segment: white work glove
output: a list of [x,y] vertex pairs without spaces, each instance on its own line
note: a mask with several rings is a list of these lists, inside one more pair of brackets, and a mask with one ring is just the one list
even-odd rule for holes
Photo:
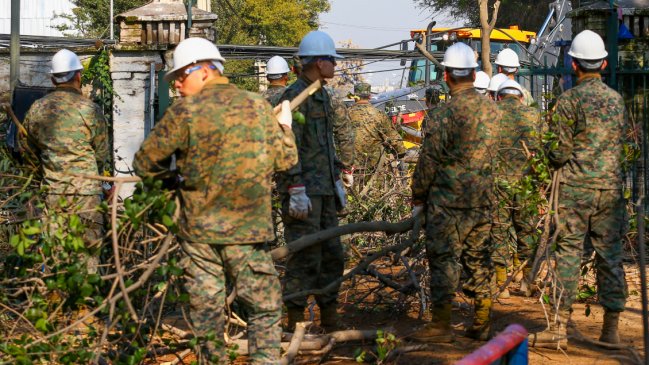
[[412,212],[411,216],[414,217],[415,217],[419,215],[423,212],[424,208],[424,205],[414,205],[412,208]]
[[353,175],[353,171],[345,170],[343,170],[341,176],[342,181],[344,185],[344,187],[349,188],[353,186],[354,179]]
[[281,108],[280,112],[277,116],[279,123],[285,126],[290,129],[292,128],[292,113],[290,107],[290,101],[286,100],[281,103]]
[[344,183],[342,180],[336,180],[335,183],[335,192],[337,196],[341,206],[341,209],[345,208],[347,204],[346,193],[344,186],[343,187]]
[[306,188],[303,186],[297,186],[288,189],[290,195],[289,208],[289,215],[296,219],[305,220],[312,209],[312,205],[310,200],[306,193]]

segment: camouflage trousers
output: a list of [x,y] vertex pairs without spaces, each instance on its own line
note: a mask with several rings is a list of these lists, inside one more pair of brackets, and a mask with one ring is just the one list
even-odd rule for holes
[[[104,218],[103,213],[98,210],[101,200],[100,195],[73,195],[47,194],[45,201],[45,205],[49,212],[66,215],[75,214],[79,217],[81,222],[85,227],[83,238],[84,243],[89,254],[81,253],[79,257],[86,262],[88,273],[97,273],[99,251],[103,235]],[[59,228],[55,221],[50,221],[48,224],[48,229],[51,235]]]
[[[302,291],[323,288],[343,275],[344,265],[344,254],[340,239],[337,237],[309,247],[294,254],[288,259],[284,289],[284,294],[290,294]],[[332,196],[309,196],[313,207],[306,220],[299,220],[289,216],[288,212],[289,196],[283,198],[283,221],[285,226],[284,235],[287,242],[291,242],[300,238],[300,237],[338,226],[338,219],[336,213],[336,198]],[[316,295],[315,299],[320,307],[336,305],[338,296],[339,285],[327,293]],[[286,302],[287,307],[304,308],[307,304],[307,295]]]
[[624,310],[627,294],[625,278],[622,263],[622,241],[626,228],[625,205],[622,190],[600,190],[575,187],[561,184],[559,196],[559,233],[555,250],[558,293],[561,293],[560,310],[569,310],[578,293],[578,284],[580,277],[580,267],[585,240],[589,239],[595,251],[595,267],[597,276],[598,298],[601,305],[609,311],[619,312]]
[[186,256],[180,262],[185,271],[185,288],[190,296],[190,316],[196,335],[200,337],[200,351],[202,363],[217,364],[229,363],[224,344],[225,317],[224,312],[226,297],[226,278],[235,288],[237,297],[249,314],[248,333],[248,344],[251,364],[279,364],[281,339],[281,290],[278,274],[265,244],[217,245],[183,242],[181,246]]
[[460,276],[463,269],[468,277],[462,287],[464,292],[468,295],[475,298],[489,298],[491,294],[491,282],[493,275],[493,268],[490,256],[492,252],[489,239],[489,233],[491,229],[491,207],[461,209],[438,206],[428,206],[426,229],[426,250],[429,263],[431,279],[430,286],[432,306],[441,306],[451,302],[460,283]]
[[492,262],[496,265],[505,267],[509,267],[512,262],[512,252],[516,252],[521,261],[530,258],[532,251],[536,246],[540,237],[535,225],[535,220],[536,216],[533,212],[534,210],[524,206],[521,200],[518,196],[511,197],[503,193],[498,193],[497,196],[499,200],[497,207],[494,209],[492,229],[489,236],[493,246]]

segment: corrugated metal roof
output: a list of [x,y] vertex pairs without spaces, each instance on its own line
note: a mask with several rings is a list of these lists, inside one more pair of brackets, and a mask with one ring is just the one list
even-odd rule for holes
[[[62,14],[66,13],[71,14],[72,9],[75,7],[70,0],[21,0],[20,12],[21,16],[21,24],[20,29],[22,35],[57,36],[62,36],[62,33],[51,27],[66,21],[60,18],[54,20],[55,14]],[[10,33],[11,24],[11,0],[0,0],[0,33]]]

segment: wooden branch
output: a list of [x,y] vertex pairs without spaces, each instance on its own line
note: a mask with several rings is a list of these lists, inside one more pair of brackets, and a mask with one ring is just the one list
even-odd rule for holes
[[138,321],[138,316],[126,291],[126,287],[124,279],[124,271],[121,264],[117,231],[117,210],[118,196],[123,182],[117,182],[115,189],[112,195],[111,218],[111,234],[114,259],[117,276],[119,280],[119,285],[121,290],[124,295],[124,301],[132,317],[136,321]]
[[[416,243],[419,235],[420,224],[420,220],[416,217],[403,222],[414,221],[412,233],[410,238],[399,244],[387,247],[369,256],[363,260],[353,269],[346,274],[322,288],[318,289],[303,290],[299,292],[288,294],[283,297],[283,301],[287,301],[293,299],[309,295],[321,295],[329,292],[333,290],[346,280],[365,270],[373,262],[391,252],[400,252]],[[351,225],[349,225],[337,228],[343,228]]]
[[427,35],[425,34],[424,33],[422,43],[416,42],[415,41],[415,46],[420,52],[423,56],[432,62],[436,66],[442,71],[445,67],[431,54],[429,52],[426,48],[426,39]]
[[283,365],[287,365],[292,363],[300,348],[300,346],[304,338],[307,326],[309,326],[312,322],[296,322],[296,327],[285,356],[281,359],[280,364]]
[[326,240],[345,235],[361,232],[385,232],[389,234],[403,233],[412,228],[415,218],[410,218],[397,223],[381,221],[371,222],[363,222],[353,223],[325,230],[312,234],[304,236],[283,246],[273,249],[271,253],[273,260],[278,260],[286,257],[289,255]]

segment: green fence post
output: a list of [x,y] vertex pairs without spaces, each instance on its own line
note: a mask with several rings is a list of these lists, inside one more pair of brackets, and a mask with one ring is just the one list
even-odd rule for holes
[[170,103],[169,88],[169,83],[163,79],[166,71],[162,70],[158,72],[158,107],[157,120],[160,120],[164,114]]
[[617,10],[614,6],[614,0],[609,0],[611,11],[609,18],[607,29],[608,58],[609,68],[609,86],[614,89],[617,89],[617,79],[618,57],[618,15]]

